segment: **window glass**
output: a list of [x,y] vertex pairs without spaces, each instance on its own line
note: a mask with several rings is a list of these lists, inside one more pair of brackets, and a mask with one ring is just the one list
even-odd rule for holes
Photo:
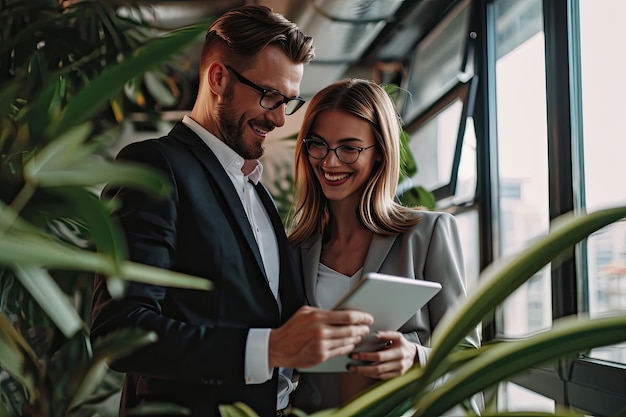
[[555,409],[555,402],[551,399],[513,383],[510,382],[500,383],[498,389],[498,410],[511,412],[520,411],[528,412],[533,411],[539,412],[554,413]]
[[[582,104],[583,146],[585,203],[587,212],[592,212],[598,209],[626,204],[626,191],[623,168],[626,151],[626,141],[623,134],[623,119],[626,112],[626,87],[623,82],[624,57],[620,50],[610,48],[616,41],[626,39],[626,27],[623,23],[623,18],[626,14],[626,3],[622,0],[603,0],[600,8],[597,1],[579,0]],[[595,317],[626,310],[626,222],[621,220],[594,234],[587,241],[587,261],[588,305],[590,317]],[[592,350],[591,356],[626,364],[626,344]]]
[[456,189],[451,191],[454,193],[453,202],[457,204],[471,203],[475,199],[477,180],[476,149],[476,137],[473,118],[468,117],[466,123],[461,152],[461,157],[459,165]]
[[[459,231],[464,260],[467,294],[470,295],[475,291],[478,285],[478,280],[480,272],[479,257],[479,236],[478,213],[476,207],[472,209],[460,212],[455,215]],[[483,326],[478,325],[477,329],[480,335]]]
[[431,191],[442,186],[447,185],[450,181],[455,148],[459,129],[463,105],[462,100],[458,99],[424,123],[415,131],[410,134],[409,147],[414,157],[418,171],[412,179],[414,184],[422,186]]
[[[501,0],[495,3],[496,19],[496,79],[498,164],[499,224],[500,255],[507,258],[517,253],[538,237],[547,233],[549,229],[549,193],[547,149],[544,42],[540,0]],[[525,335],[551,327],[552,318],[551,292],[549,267],[545,267],[507,299],[500,310],[499,322],[503,325],[497,329],[500,336],[513,337]],[[521,32],[515,28],[525,28]]]
[[468,293],[472,293],[477,286],[480,269],[479,262],[479,252],[478,214],[476,209],[466,211],[460,212],[455,215],[459,229],[465,265],[467,287]]
[[462,1],[458,7],[452,10],[446,18],[424,39],[418,45],[409,74],[408,89],[411,95],[407,103],[407,109],[403,116],[407,120],[411,120],[431,105],[447,91],[457,84],[460,79],[464,81],[472,75],[462,72],[463,57],[466,40],[469,17],[470,1]]

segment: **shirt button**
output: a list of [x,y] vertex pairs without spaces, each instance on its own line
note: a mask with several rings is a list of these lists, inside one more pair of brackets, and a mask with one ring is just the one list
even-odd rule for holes
[[207,379],[201,379],[201,383],[205,385],[215,386],[219,386],[223,385],[224,381],[220,379],[214,378],[211,378]]

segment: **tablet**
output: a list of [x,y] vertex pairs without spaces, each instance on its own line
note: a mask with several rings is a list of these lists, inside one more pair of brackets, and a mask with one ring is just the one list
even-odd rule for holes
[[[376,273],[367,273],[349,292],[336,303],[333,309],[353,309],[368,312],[373,316],[374,322],[370,327],[371,333],[358,344],[354,351],[375,351],[381,349],[385,342],[376,338],[375,333],[379,330],[397,330],[413,316],[416,312],[430,301],[441,289],[441,284],[435,282]],[[297,369],[302,372],[347,372],[346,365],[358,363],[349,359],[347,355],[332,358],[314,367]]]

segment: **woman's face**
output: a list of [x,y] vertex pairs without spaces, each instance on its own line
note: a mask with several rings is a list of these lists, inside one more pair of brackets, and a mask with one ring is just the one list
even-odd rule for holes
[[[331,201],[344,201],[350,199],[358,204],[365,184],[372,175],[376,161],[380,159],[380,155],[371,125],[366,121],[345,111],[332,109],[324,111],[318,115],[312,125],[307,139],[308,159],[319,182],[326,198]],[[326,146],[331,149],[341,148],[337,150],[339,157],[335,151],[329,150],[327,154],[323,156]],[[351,161],[356,157],[355,161],[351,163],[345,163]],[[367,148],[360,152],[359,148]]]

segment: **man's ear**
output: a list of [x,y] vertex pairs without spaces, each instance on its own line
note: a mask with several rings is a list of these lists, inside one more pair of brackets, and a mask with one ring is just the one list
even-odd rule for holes
[[222,63],[218,62],[212,62],[208,68],[206,75],[206,80],[209,86],[211,91],[216,95],[221,97],[226,89],[228,84],[230,75],[226,67]]

